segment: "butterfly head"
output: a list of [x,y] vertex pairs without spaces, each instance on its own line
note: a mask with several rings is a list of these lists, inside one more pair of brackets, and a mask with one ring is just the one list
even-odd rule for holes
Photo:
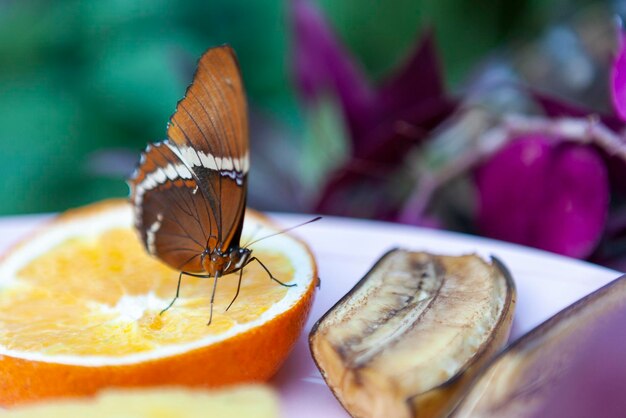
[[233,268],[231,271],[235,271],[241,269],[249,262],[252,252],[249,248],[238,247],[240,248],[234,248],[230,251],[230,255],[231,261]]
[[225,252],[224,252],[217,248],[212,251],[208,248],[201,253],[201,262],[206,272],[213,277],[216,275],[222,276],[239,270],[247,264],[251,256],[252,250],[240,247],[234,247]]

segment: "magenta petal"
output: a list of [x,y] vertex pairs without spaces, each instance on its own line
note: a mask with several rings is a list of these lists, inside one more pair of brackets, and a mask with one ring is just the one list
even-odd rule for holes
[[551,148],[549,139],[540,136],[515,141],[497,154],[478,171],[476,178],[480,196],[480,206],[478,223],[482,233],[498,239],[532,245],[532,232],[527,228],[534,211],[541,205],[541,194],[536,192],[544,185],[544,175],[547,170]]
[[379,92],[378,103],[384,112],[386,116],[393,115],[404,109],[429,100],[446,97],[439,58],[436,49],[433,32],[429,28],[423,34],[416,48],[409,57],[408,61],[382,86]]
[[556,147],[553,157],[553,166],[548,174],[550,177],[549,188],[552,192],[544,198],[546,216],[539,218],[544,222],[539,222],[542,238],[541,247],[559,253],[576,257],[586,257],[594,250],[604,229],[608,212],[609,194],[608,174],[602,158],[592,147],[568,144]]
[[614,107],[617,113],[623,121],[626,121],[626,43],[624,39],[626,35],[622,34],[618,53],[612,67],[610,77],[612,98]]
[[586,257],[593,251],[603,231],[608,211],[609,191],[607,170],[600,155],[591,147],[566,143],[558,143],[553,139],[541,136],[530,136],[515,140],[498,153],[478,170],[476,177],[480,201],[478,220],[479,227],[486,236],[531,246],[578,258]]

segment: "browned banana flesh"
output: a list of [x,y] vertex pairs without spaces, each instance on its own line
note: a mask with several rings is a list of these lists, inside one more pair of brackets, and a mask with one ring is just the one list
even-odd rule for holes
[[511,417],[515,418],[534,417],[626,417],[626,275],[616,280],[568,307],[520,338],[494,359],[480,375],[454,413],[453,417]]
[[317,322],[310,335],[310,347],[317,365],[330,388],[348,412],[355,417],[434,417],[447,413],[456,402],[461,389],[480,365],[503,346],[509,335],[515,301],[515,286],[505,267],[495,259],[489,264],[476,255],[456,256],[441,256],[397,249],[385,254],[357,285]]

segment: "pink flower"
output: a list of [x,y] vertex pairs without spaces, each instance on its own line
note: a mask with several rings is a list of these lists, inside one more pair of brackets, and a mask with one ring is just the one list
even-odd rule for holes
[[398,203],[396,173],[408,152],[423,140],[431,129],[443,121],[455,109],[456,103],[446,95],[434,43],[432,33],[427,31],[405,64],[389,78],[376,87],[368,80],[344,47],[338,40],[314,3],[306,0],[293,0],[292,7],[294,30],[293,64],[295,82],[306,104],[314,104],[318,96],[329,94],[335,96],[341,107],[349,133],[351,155],[347,163],[329,177],[315,210],[324,213],[388,219],[394,219],[401,202]]
[[569,256],[581,258],[589,256],[601,238],[607,217],[609,202],[609,190],[608,175],[605,163],[600,155],[593,147],[569,143],[552,138],[537,135],[517,138],[501,150],[477,171],[476,180],[479,192],[479,205],[478,224],[481,233],[490,237],[531,246]]

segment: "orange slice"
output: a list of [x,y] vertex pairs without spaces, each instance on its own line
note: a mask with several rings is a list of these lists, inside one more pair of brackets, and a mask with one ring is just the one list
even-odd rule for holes
[[[44,398],[91,394],[104,387],[171,385],[218,386],[249,381],[263,381],[272,376],[288,354],[304,326],[313,300],[317,275],[315,263],[307,245],[284,233],[254,244],[253,252],[278,279],[297,286],[284,287],[271,280],[265,271],[254,263],[245,268],[239,296],[228,312],[224,311],[236,293],[238,273],[221,278],[218,283],[212,324],[207,326],[212,280],[184,277],[181,289],[181,296],[167,312],[159,314],[175,295],[178,273],[147,254],[132,227],[131,207],[124,201],[108,201],[67,212],[9,252],[0,263],[0,404],[8,405]],[[248,210],[242,242],[253,232],[259,237],[278,230],[258,213]]]
[[277,418],[279,414],[278,396],[269,388],[261,385],[251,385],[211,391],[177,388],[131,389],[108,390],[94,398],[64,399],[16,407],[7,412],[0,412],[0,416],[8,418],[31,418],[52,417],[75,418],[110,418],[114,417],[137,418],[196,418],[219,417],[254,418]]

